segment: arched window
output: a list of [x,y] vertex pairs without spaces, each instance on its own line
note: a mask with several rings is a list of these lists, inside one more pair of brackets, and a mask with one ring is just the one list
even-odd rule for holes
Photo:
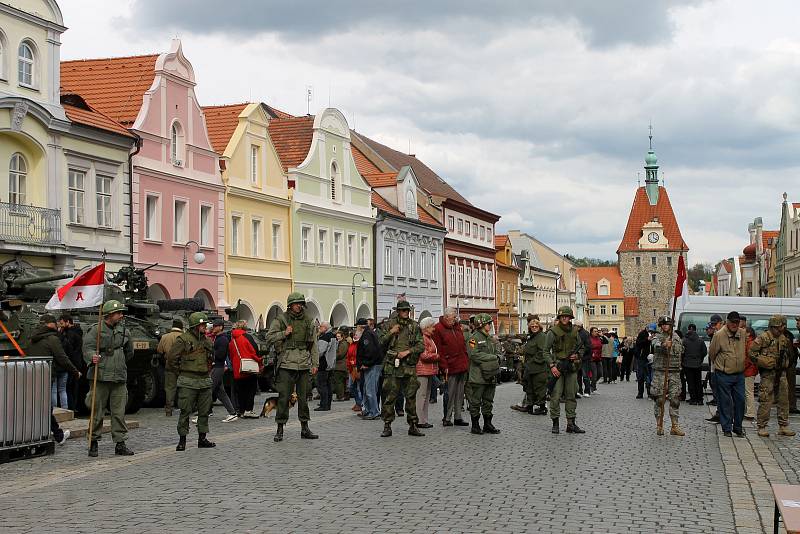
[[24,204],[26,199],[26,188],[27,164],[21,153],[14,153],[11,158],[9,168],[9,204]]
[[32,45],[27,41],[22,41],[19,46],[18,51],[18,80],[19,84],[32,87],[35,81],[34,76],[34,68],[35,58]]
[[331,187],[330,196],[331,200],[338,201],[338,192],[339,180],[337,164],[334,161],[331,165],[330,177],[331,183]]
[[184,135],[182,127],[178,121],[174,121],[171,127],[171,160],[174,165],[183,166],[184,142]]
[[406,193],[406,207],[405,205],[406,216],[415,218],[417,217],[417,213],[416,198],[413,191],[410,188]]

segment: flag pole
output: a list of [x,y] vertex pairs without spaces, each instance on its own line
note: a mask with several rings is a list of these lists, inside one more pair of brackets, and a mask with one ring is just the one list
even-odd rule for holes
[[[87,434],[88,436],[88,442],[91,447],[95,413],[95,409],[97,376],[99,373],[99,360],[98,363],[94,365],[94,370],[92,384],[91,404],[89,426]],[[100,348],[102,321],[102,310],[105,300],[105,277],[104,279],[102,296],[98,312],[98,318],[96,340],[96,353],[99,354]],[[103,263],[105,263],[106,256],[106,252],[104,249],[102,256]]]

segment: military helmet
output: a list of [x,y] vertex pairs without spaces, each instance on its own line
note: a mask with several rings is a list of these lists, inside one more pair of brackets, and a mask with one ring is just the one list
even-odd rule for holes
[[782,316],[777,314],[772,316],[769,320],[768,325],[770,327],[779,327],[783,326],[784,322],[784,320]]
[[673,321],[671,317],[667,316],[661,316],[658,320],[658,326],[662,326],[666,324],[671,326],[673,325]]
[[101,311],[101,315],[106,315],[117,312],[123,312],[127,311],[127,308],[117,300],[107,300],[103,305]]
[[475,322],[477,327],[480,328],[492,322],[493,320],[490,314],[486,313],[480,313],[475,316]]
[[409,312],[412,308],[411,304],[407,301],[403,300],[398,302],[395,309],[398,311],[409,310]]
[[193,328],[202,324],[207,324],[208,320],[207,315],[203,312],[193,312],[189,317],[189,328]]
[[557,316],[557,318],[564,316],[571,317],[569,318],[574,318],[573,310],[568,306],[563,306],[558,309]]
[[291,292],[287,298],[287,307],[293,305],[291,304],[299,303],[305,306],[306,302],[303,294],[299,292]]

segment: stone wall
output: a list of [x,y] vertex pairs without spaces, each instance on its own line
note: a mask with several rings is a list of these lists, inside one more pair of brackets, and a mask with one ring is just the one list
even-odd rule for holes
[[[628,336],[635,335],[649,323],[657,321],[658,316],[671,314],[671,304],[676,281],[679,252],[673,251],[654,250],[650,251],[641,251],[623,252],[619,253],[619,262],[620,270],[623,281],[624,295],[629,297],[636,296],[639,302],[639,315],[635,317],[625,317],[625,330]],[[656,282],[652,282],[652,274],[656,274]],[[656,265],[652,263],[652,257],[656,257]],[[640,258],[640,264],[636,262],[636,257]]]

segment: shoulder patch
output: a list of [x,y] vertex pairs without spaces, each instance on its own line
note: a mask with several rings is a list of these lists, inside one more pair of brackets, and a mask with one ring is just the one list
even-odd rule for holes
[[477,343],[475,339],[474,338],[470,338],[469,343],[470,348],[474,349],[477,345]]

